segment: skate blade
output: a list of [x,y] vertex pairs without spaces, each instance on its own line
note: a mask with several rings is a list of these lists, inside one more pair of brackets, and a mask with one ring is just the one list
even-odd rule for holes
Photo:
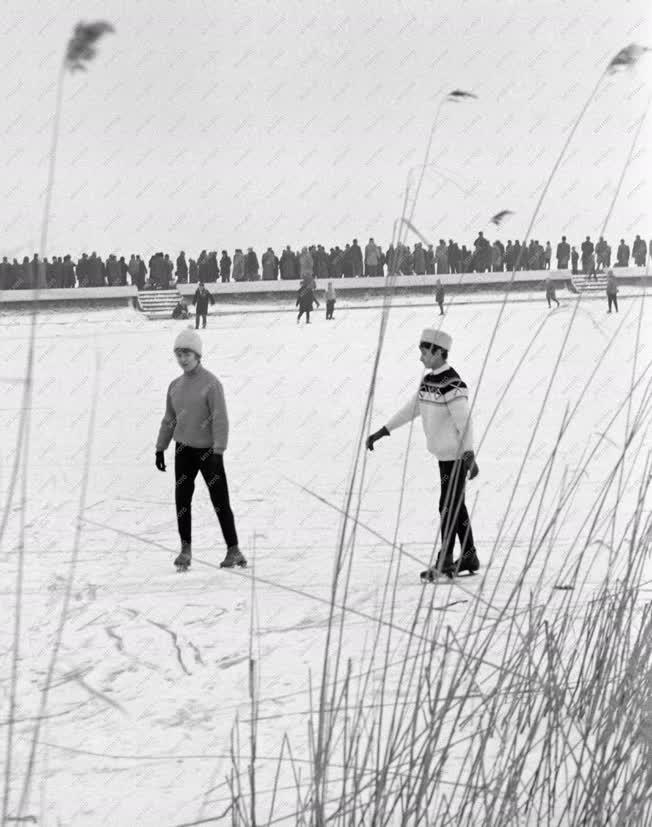
[[188,571],[190,567],[189,565],[177,565],[175,570],[179,573],[184,573]]
[[439,583],[443,582],[452,583],[455,578],[455,575],[451,575],[441,572],[436,572],[433,574],[424,572],[420,574],[420,578],[421,582],[426,583]]

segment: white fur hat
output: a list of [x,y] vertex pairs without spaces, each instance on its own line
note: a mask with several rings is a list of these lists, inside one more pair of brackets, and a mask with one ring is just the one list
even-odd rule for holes
[[175,340],[173,350],[182,349],[188,349],[194,351],[200,358],[202,354],[202,344],[200,336],[194,328],[188,327],[179,333]]
[[420,341],[430,343],[438,346],[448,351],[450,351],[452,344],[452,340],[451,336],[443,331],[432,328],[426,328],[422,332]]

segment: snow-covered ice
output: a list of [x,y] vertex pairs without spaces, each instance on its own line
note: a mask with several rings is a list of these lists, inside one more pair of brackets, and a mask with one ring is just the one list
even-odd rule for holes
[[[198,477],[193,505],[193,568],[183,576],[171,564],[177,551],[172,450],[165,475],[154,468],[154,442],[163,413],[166,387],[179,372],[171,350],[174,334],[188,322],[149,322],[132,310],[48,312],[39,318],[29,447],[23,596],[10,812],[17,808],[32,732],[58,623],[75,535],[86,451],[90,450],[90,475],[71,604],[42,727],[28,813],[47,825],[173,825],[218,815],[229,804],[230,734],[237,714],[242,724],[250,718],[249,653],[253,594],[253,648],[260,700],[258,746],[262,798],[271,784],[283,733],[289,733],[296,755],[307,760],[306,717],[310,709],[309,670],[315,687],[321,674],[333,569],[347,485],[353,464],[378,340],[380,309],[337,309],[333,323],[323,320],[323,303],[309,327],[296,325],[291,311],[211,315],[204,336],[204,365],[223,381],[231,423],[225,464],[241,547],[251,562],[247,571],[220,571],[223,542],[203,481]],[[606,315],[606,300],[567,300],[551,313],[542,298],[507,304],[480,385],[478,380],[501,306],[498,293],[490,303],[450,304],[441,325],[455,340],[449,360],[471,387],[480,477],[468,484],[467,495],[484,576],[497,589],[495,607],[522,567],[517,550],[529,546],[536,507],[526,511],[563,421],[584,393],[560,445],[545,499],[545,516],[556,508],[562,477],[573,475],[598,443],[598,449],[569,502],[547,568],[527,574],[548,599],[554,585],[568,576],[577,542],[594,502],[622,450],[627,416],[634,417],[646,389],[652,344],[650,311],[643,298],[630,298],[620,295],[620,314]],[[419,570],[429,563],[437,525],[438,472],[417,420],[376,445],[366,461],[359,511],[344,630],[343,656],[353,658],[353,673],[374,638],[394,536],[407,554],[399,567],[395,624],[406,623],[420,594]],[[375,431],[405,401],[422,374],[417,346],[421,329],[441,320],[422,300],[413,307],[392,308],[380,359],[371,426]],[[0,359],[0,492],[6,503],[20,416],[30,319],[2,315]],[[0,679],[0,764],[5,760],[13,637],[21,488],[16,487],[0,556],[3,567]],[[435,587],[445,622],[460,632],[473,600],[479,576],[460,585]],[[643,460],[630,463],[620,494],[618,531],[634,508]],[[608,554],[596,540],[594,565],[575,600],[587,600],[607,570]],[[96,370],[100,369],[95,428],[87,445]],[[399,664],[405,641],[394,630],[390,660]],[[643,377],[628,409],[626,399],[633,376]],[[514,546],[500,585],[496,578],[509,546]],[[293,811],[295,793],[287,791],[287,811]],[[399,495],[409,441],[403,500]],[[372,682],[366,701],[372,705],[377,689]],[[610,490],[607,511],[616,501]]]

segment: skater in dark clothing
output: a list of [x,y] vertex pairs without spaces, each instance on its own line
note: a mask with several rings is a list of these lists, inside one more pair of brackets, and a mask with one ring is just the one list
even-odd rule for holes
[[214,298],[210,292],[205,288],[204,283],[200,280],[198,288],[195,292],[193,302],[196,309],[196,320],[195,329],[199,328],[200,317],[203,322],[202,327],[206,329],[208,306],[209,300],[212,305],[216,304]]
[[247,562],[239,549],[234,519],[230,504],[223,454],[227,448],[229,425],[222,385],[218,379],[201,365],[202,345],[199,334],[190,327],[178,334],[174,344],[174,352],[184,373],[170,384],[167,393],[165,414],[162,420],[156,444],[156,466],[161,472],[166,470],[164,452],[174,437],[175,443],[175,494],[178,530],[181,541],[181,552],[173,563],[180,569],[187,569],[191,562],[191,506],[197,473],[201,472],[209,491],[210,498],[218,518],[227,550],[226,556],[220,565],[224,568],[245,567]]
[[552,301],[556,302],[557,308],[561,305],[556,297],[556,292],[554,284],[551,278],[546,278],[545,283],[545,293],[549,309],[551,306]]
[[440,279],[437,278],[435,288],[435,299],[440,311],[440,315],[444,315],[443,305],[445,296],[444,292],[444,288],[442,284]]
[[608,303],[608,313],[612,313],[612,306],[614,307],[616,312],[618,312],[617,294],[618,290],[617,281],[612,269],[609,269],[607,276],[607,284],[606,291]]
[[[366,444],[367,449],[373,451],[375,442],[397,428],[413,420],[420,414],[429,452],[438,458],[441,483],[439,505],[442,545],[435,565],[420,574],[423,581],[433,581],[439,574],[451,578],[464,571],[474,573],[479,567],[470,520],[464,501],[466,478],[474,479],[479,473],[473,449],[473,434],[468,402],[468,388],[456,371],[446,363],[452,342],[451,337],[442,331],[431,328],[422,331],[419,347],[421,355],[420,360],[428,372],[423,377],[419,389],[402,409],[391,418],[383,428],[368,437]],[[457,561],[452,560],[456,535],[460,541],[461,555]]]
[[306,324],[310,324],[310,313],[313,308],[313,303],[320,307],[320,304],[314,295],[313,290],[314,281],[311,279],[305,279],[298,292],[296,303],[299,308],[299,312],[297,318],[297,325],[305,312],[306,315]]

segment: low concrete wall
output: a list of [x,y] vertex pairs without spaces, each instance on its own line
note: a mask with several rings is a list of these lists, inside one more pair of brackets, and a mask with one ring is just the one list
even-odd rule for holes
[[[397,294],[431,294],[438,277],[449,294],[512,290],[530,290],[540,288],[545,278],[550,277],[557,287],[563,287],[571,278],[569,271],[519,271],[511,282],[511,274],[506,272],[429,275],[396,276],[394,289]],[[120,287],[92,287],[67,289],[19,290],[0,291],[0,305],[31,303],[37,299],[43,307],[73,303],[83,305],[128,306],[135,301],[137,294],[136,286]],[[274,298],[287,300],[289,294],[295,294],[300,284],[299,280],[278,281],[207,283],[207,287],[214,296],[245,302]],[[387,285],[387,279],[383,277],[368,278],[344,278],[332,280],[338,296],[363,297],[383,291]],[[643,268],[616,268],[614,271],[620,283],[632,285],[650,284],[652,279]],[[176,287],[183,296],[192,296],[197,288],[197,284],[180,284]],[[326,288],[327,280],[321,279],[317,281],[318,291]]]
[[137,289],[133,286],[119,287],[58,288],[35,290],[8,290],[0,291],[0,305],[32,303],[38,299],[39,305],[45,307],[73,303],[88,306],[94,306],[100,304],[104,306],[127,306],[137,297]]

